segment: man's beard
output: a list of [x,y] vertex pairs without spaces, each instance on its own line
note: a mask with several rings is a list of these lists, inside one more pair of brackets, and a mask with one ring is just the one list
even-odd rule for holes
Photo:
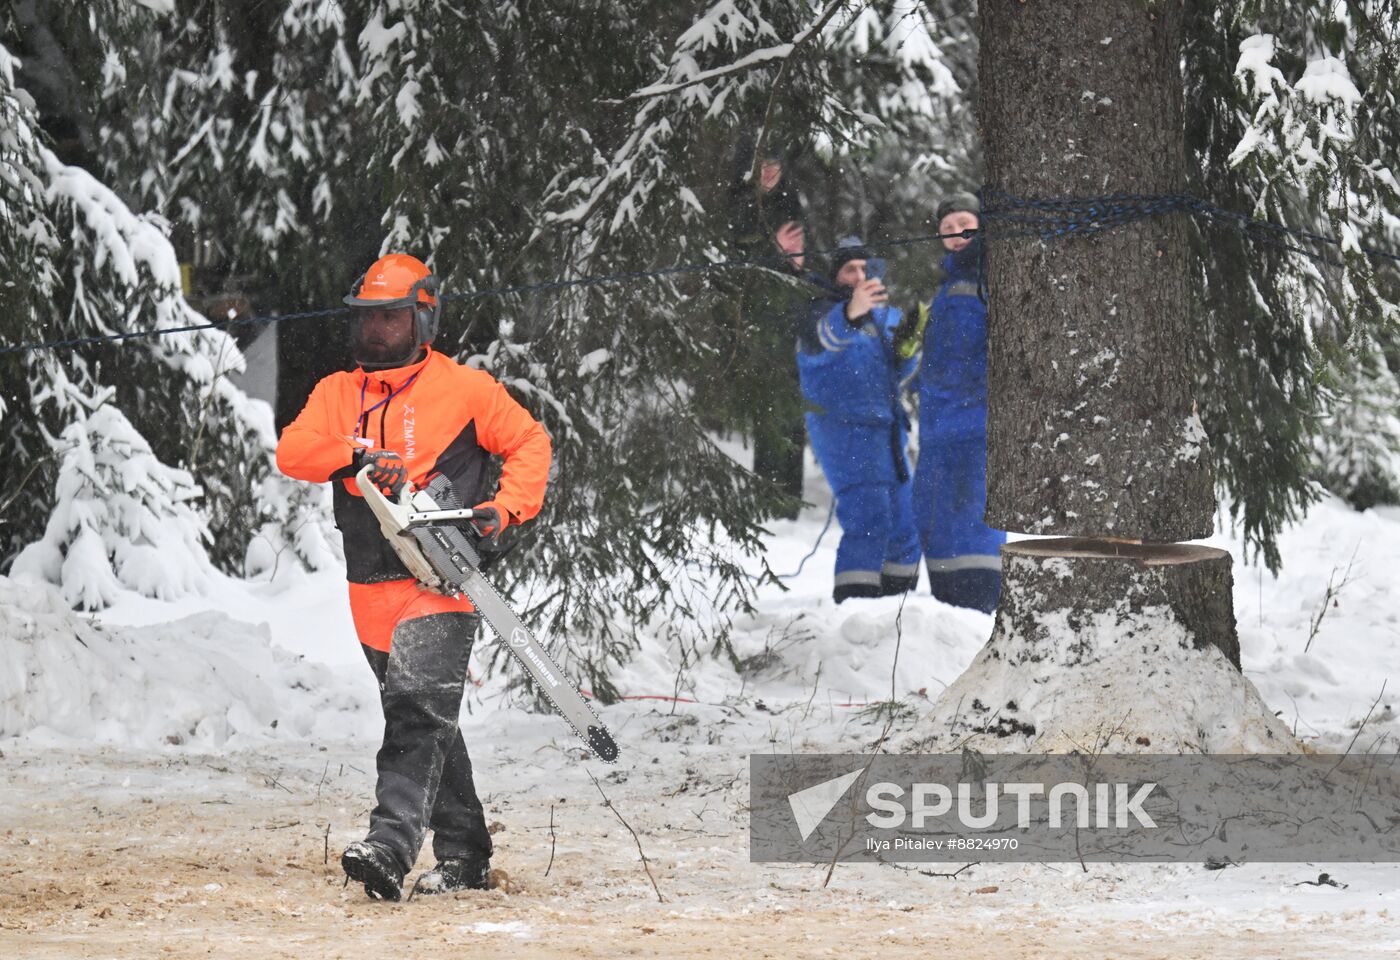
[[417,343],[411,340],[397,346],[378,340],[366,342],[357,336],[353,341],[352,356],[355,362],[365,368],[386,369],[405,365],[411,362],[417,357],[418,349]]

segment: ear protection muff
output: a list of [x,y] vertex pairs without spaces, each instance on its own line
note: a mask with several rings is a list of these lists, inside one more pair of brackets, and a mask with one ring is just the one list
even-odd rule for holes
[[[409,295],[415,306],[415,329],[418,345],[422,346],[433,341],[439,329],[441,313],[441,298],[439,294],[439,285],[435,275],[429,274],[417,282],[410,288]],[[430,295],[436,301],[431,304],[419,302],[417,293],[421,290]]]
[[368,276],[368,269],[356,277],[352,282],[347,293],[345,300],[348,301],[356,299],[360,290]]

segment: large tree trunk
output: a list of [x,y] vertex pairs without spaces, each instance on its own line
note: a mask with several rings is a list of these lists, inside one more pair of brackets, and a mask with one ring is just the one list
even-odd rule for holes
[[[1053,239],[996,239],[998,222],[988,223],[989,303],[988,523],[995,528],[1032,533],[1177,541],[1209,535],[1215,506],[1203,430],[1193,408],[1186,223],[1178,213],[1144,220],[1097,235]],[[995,190],[1026,198],[1136,193],[1180,193],[1184,188],[1183,86],[1178,65],[1182,16],[1179,4],[1120,0],[1068,2],[989,0],[981,4],[980,104],[990,202],[995,207]]]
[[[1002,529],[1070,537],[1014,543],[1003,548],[1003,590],[992,638],[962,676],[943,692],[907,749],[948,750],[968,745],[994,751],[1290,752],[1298,746],[1240,671],[1228,553],[1174,542],[1210,534],[1215,506],[1203,431],[1194,407],[1186,225],[1176,214],[1135,222],[1101,234],[1045,239],[996,235],[1003,222],[988,223],[989,306],[988,523]],[[1184,184],[1183,86],[1178,63],[1182,22],[1180,4],[1123,0],[981,0],[981,112],[991,209],[999,192],[1029,199],[1092,195],[1180,193]]]

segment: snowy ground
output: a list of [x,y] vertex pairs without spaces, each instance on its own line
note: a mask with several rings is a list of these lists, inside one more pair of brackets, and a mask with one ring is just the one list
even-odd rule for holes
[[[862,751],[882,727],[865,705],[894,694],[918,710],[969,663],[990,631],[991,619],[914,596],[902,608],[898,664],[894,663],[896,600],[829,603],[834,529],[787,592],[765,588],[757,615],[740,622],[739,654],[752,658],[744,675],[718,660],[688,672],[679,701],[633,699],[603,711],[625,751],[617,768],[586,761],[559,720],[504,706],[490,683],[473,690],[463,719],[505,876],[498,890],[397,905],[368,903],[357,888],[342,889],[337,852],[362,833],[370,801],[378,709],[345,612],[344,584],[334,575],[290,576],[274,584],[228,584],[216,596],[170,604],[129,597],[90,623],[77,623],[51,592],[0,578],[0,749],[5,772],[0,871],[0,957],[336,957],[450,955],[469,949],[518,956],[907,956],[951,949],[996,957],[1400,956],[1400,865],[1255,864],[1211,873],[1196,865],[975,865],[949,879],[893,866],[838,866],[825,886],[825,868],[750,864],[747,859],[747,754],[775,750]],[[1326,502],[1283,540],[1285,571],[1277,581],[1241,561],[1235,593],[1246,673],[1270,706],[1315,750],[1394,749],[1399,728],[1389,701],[1400,675],[1400,510],[1360,513]],[[779,573],[795,570],[825,521],[829,496],[814,480],[809,512],[774,528],[769,561]],[[651,645],[620,682],[629,696],[671,696],[678,672],[667,651]],[[632,836],[604,804],[587,771],[641,838],[663,903],[642,868]],[[1335,595],[1305,652],[1331,577]],[[1325,871],[1348,887],[1301,885]]]

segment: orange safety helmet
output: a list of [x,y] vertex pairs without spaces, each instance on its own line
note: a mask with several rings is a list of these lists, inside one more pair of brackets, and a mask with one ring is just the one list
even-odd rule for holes
[[351,306],[387,309],[414,306],[416,350],[433,341],[437,333],[441,310],[438,281],[425,264],[413,256],[399,253],[392,253],[378,259],[352,286],[350,295],[344,298],[344,303]]

